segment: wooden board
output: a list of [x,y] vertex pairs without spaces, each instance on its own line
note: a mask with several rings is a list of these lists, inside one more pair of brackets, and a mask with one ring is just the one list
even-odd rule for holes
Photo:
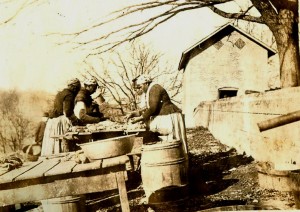
[[102,164],[102,160],[97,160],[95,161],[94,161],[90,163],[82,164],[78,164],[74,167],[72,171],[73,173],[75,172],[79,172],[83,171],[90,170],[100,169]]
[[40,156],[38,160],[40,161],[41,160],[46,160],[59,159],[67,157],[71,157],[72,154],[74,154],[74,152],[63,152],[65,153],[61,153],[45,156]]
[[37,166],[23,174],[17,177],[16,180],[34,179],[41,177],[43,177],[45,172],[46,172],[50,169],[57,165],[59,162],[60,164],[60,160],[56,158],[57,159],[47,160],[40,161],[41,163],[37,165]]
[[102,166],[102,168],[106,168],[115,166],[123,164],[127,164],[125,163],[129,162],[129,157],[127,155],[124,155],[120,156],[111,158],[103,159]]
[[9,170],[6,168],[1,168],[0,171],[0,176],[5,174],[6,173],[10,171],[11,170]]
[[137,129],[133,130],[124,130],[125,132],[126,134],[126,132],[130,133],[139,132],[143,132],[147,130],[145,129]]
[[121,206],[123,212],[130,212],[130,210],[128,200],[127,192],[125,184],[125,177],[123,172],[117,172],[116,174],[116,178],[118,186],[119,193]]
[[6,183],[14,181],[17,177],[25,173],[33,168],[39,164],[43,162],[42,161],[38,161],[36,162],[25,164],[23,164],[23,166],[17,169],[12,170],[4,174],[0,177],[0,183]]
[[69,160],[71,161],[62,161],[54,167],[46,172],[45,171],[44,176],[51,176],[63,174],[71,173],[73,168],[76,166],[76,162],[73,160]]
[[[13,189],[9,189],[1,190],[0,195],[0,207],[6,205],[40,200],[45,199],[54,198],[73,195],[79,195],[87,193],[99,192],[107,190],[117,189],[118,188],[116,180],[115,173],[110,173],[103,175],[87,176],[91,173],[88,170],[86,176],[82,177],[77,177],[73,178],[71,174],[69,179],[65,179],[48,182],[45,176],[45,183],[36,184],[30,185],[23,187],[18,187]],[[19,181],[15,182],[15,186]]]

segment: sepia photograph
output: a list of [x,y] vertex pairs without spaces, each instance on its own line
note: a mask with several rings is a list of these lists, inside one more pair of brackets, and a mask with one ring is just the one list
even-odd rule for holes
[[0,212],[177,212],[252,211],[300,211],[300,55],[299,0],[84,0],[0,0]]

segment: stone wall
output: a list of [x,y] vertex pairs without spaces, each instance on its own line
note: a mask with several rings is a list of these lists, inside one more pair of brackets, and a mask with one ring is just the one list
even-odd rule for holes
[[300,166],[300,121],[295,122],[282,126],[271,129],[266,131],[260,132],[257,123],[292,112],[300,110],[300,87],[289,88],[262,93],[245,95],[237,97],[229,98],[213,101],[202,102],[196,109],[194,113],[194,117],[196,126],[202,126],[209,129],[212,134],[223,143],[237,149],[239,153],[245,153],[252,156],[256,161],[269,161],[279,166],[286,164],[295,164]]

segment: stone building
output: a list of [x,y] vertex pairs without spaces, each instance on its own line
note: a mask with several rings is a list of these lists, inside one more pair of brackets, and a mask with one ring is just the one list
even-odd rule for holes
[[276,51],[272,49],[257,39],[233,25],[229,23],[221,27],[186,50],[182,54],[179,65],[178,70],[184,70],[183,93],[183,110],[187,127],[194,127],[193,112],[200,102],[205,101],[210,101],[222,98],[240,95],[250,92],[262,92],[269,89],[269,74],[268,61],[270,57],[276,54]]

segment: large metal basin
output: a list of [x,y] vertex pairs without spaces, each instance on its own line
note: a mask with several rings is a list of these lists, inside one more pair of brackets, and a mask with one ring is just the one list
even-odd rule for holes
[[134,140],[137,134],[133,134],[131,135],[121,136],[107,139],[99,140],[91,142],[80,144],[77,145],[80,146],[84,152],[85,156],[91,161],[101,159],[114,157],[122,155],[124,155],[131,152],[132,148],[133,148]]

